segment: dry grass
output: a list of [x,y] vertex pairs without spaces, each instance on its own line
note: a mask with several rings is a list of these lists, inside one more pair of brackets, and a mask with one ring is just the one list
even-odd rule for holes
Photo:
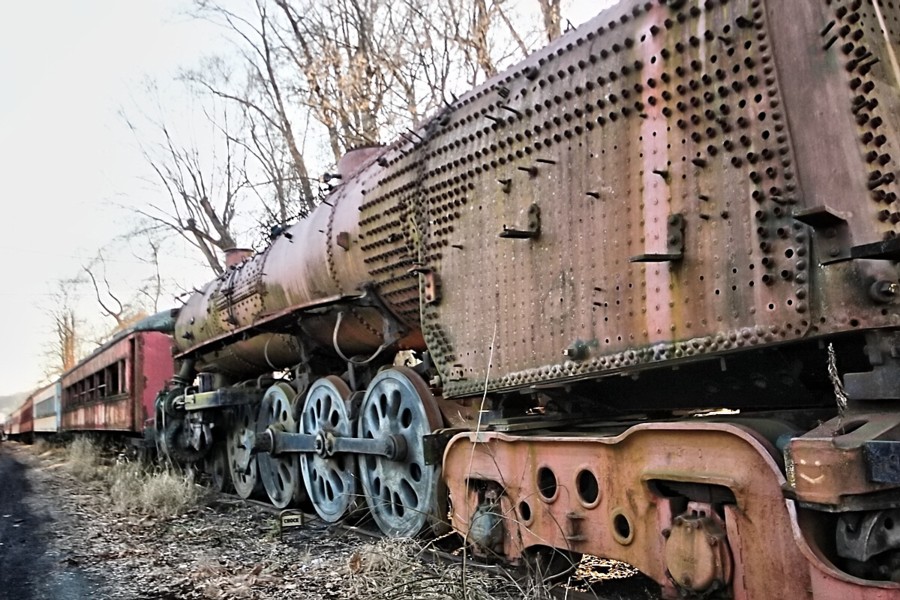
[[37,455],[42,455],[47,452],[53,449],[53,445],[44,438],[39,436],[34,442],[32,446],[32,452]]
[[148,470],[137,463],[121,462],[110,464],[103,459],[103,450],[97,443],[86,437],[78,437],[67,447],[67,456],[70,470],[75,477],[84,482],[100,482],[109,497],[111,507],[116,513],[145,515],[163,518],[180,514],[196,506],[202,497],[201,489],[194,483],[193,478],[169,468],[161,470]]
[[91,439],[87,437],[78,437],[73,442],[68,445],[66,452],[70,470],[75,477],[82,481],[91,481],[96,480],[102,477],[100,450],[99,446]]
[[118,512],[126,514],[140,514],[163,518],[180,514],[196,506],[203,496],[201,488],[195,484],[191,476],[167,469],[159,471],[146,471],[139,463],[119,463],[110,468],[107,477],[112,508]]
[[543,597],[538,590],[524,588],[505,572],[485,572],[468,569],[458,564],[429,561],[427,550],[419,541],[405,539],[388,539],[365,545],[350,556],[348,568],[350,575],[347,581],[351,597],[387,600],[410,598],[418,600],[448,599],[483,600],[502,598],[536,598]]
[[[604,597],[620,599],[656,598],[658,588],[651,582],[649,586],[633,579],[639,572],[628,564],[587,555],[570,574],[546,580],[533,568],[509,571],[500,566],[493,567],[488,571],[457,563],[431,562],[427,546],[415,540],[386,539],[362,547],[353,553],[345,570],[348,574],[343,589],[347,597],[386,600],[402,599],[423,600],[478,600],[497,599],[548,600],[553,597],[552,590],[557,589],[567,592],[592,592],[591,584],[605,584]],[[625,579],[633,582],[624,586]],[[613,586],[609,586],[614,581],[621,582]]]

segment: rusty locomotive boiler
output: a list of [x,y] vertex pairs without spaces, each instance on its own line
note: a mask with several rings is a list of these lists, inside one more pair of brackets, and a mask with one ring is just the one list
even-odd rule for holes
[[365,508],[386,535],[407,536],[452,524],[477,554],[518,562],[591,554],[627,561],[658,582],[667,597],[802,598],[900,598],[900,322],[898,164],[900,157],[900,4],[883,0],[625,0],[450,105],[418,130],[389,147],[354,150],[340,164],[340,184],[311,215],[194,295],[180,311],[175,330],[180,372],[158,399],[157,424],[164,449],[179,460],[205,461],[220,486],[229,482],[246,498],[261,486],[277,506],[303,502],[330,523]]

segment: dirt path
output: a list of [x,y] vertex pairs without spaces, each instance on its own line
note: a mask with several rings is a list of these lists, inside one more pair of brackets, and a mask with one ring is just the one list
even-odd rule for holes
[[55,495],[48,486],[46,480],[24,464],[30,461],[30,454],[15,451],[17,446],[3,443],[0,447],[0,600],[51,600],[99,598],[106,597],[105,586],[99,578],[89,575],[69,562],[68,558],[58,547],[60,529],[70,526],[64,517],[60,519],[60,514],[54,502]]
[[84,599],[145,600],[233,599],[454,598],[466,596],[474,600],[523,597],[522,590],[503,576],[461,575],[453,565],[433,565],[418,559],[422,546],[415,542],[377,541],[340,530],[331,532],[323,523],[313,521],[280,535],[274,514],[259,507],[226,497],[210,497],[182,515],[162,518],[117,510],[109,494],[109,482],[102,479],[76,480],[64,450],[4,443],[0,449],[0,548],[0,600],[80,600]]

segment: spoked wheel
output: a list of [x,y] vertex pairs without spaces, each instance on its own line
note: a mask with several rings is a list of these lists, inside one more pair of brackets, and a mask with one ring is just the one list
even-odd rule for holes
[[256,426],[256,419],[253,411],[247,406],[236,408],[226,442],[228,467],[231,480],[236,492],[240,497],[245,499],[250,497],[259,485],[257,459],[251,452]]
[[215,443],[206,458],[206,470],[210,479],[210,486],[214,491],[227,493],[231,491],[231,479],[226,444],[220,441]]
[[434,520],[443,517],[439,514],[442,503],[438,497],[439,472],[435,465],[425,465],[423,438],[442,425],[438,407],[427,385],[413,370],[403,367],[398,367],[380,373],[374,378],[367,391],[360,410],[359,437],[381,439],[393,436],[398,443],[406,447],[405,456],[395,461],[382,456],[365,455],[360,466],[360,479],[372,517],[385,535],[392,537],[412,537]]
[[[294,500],[301,500],[304,491],[299,477],[299,462],[296,453],[277,457],[266,453],[258,454],[258,462],[260,477],[271,503],[278,508],[285,508]],[[288,433],[297,433],[297,426],[294,416],[296,391],[287,383],[276,383],[269,388],[263,398],[259,411],[258,431],[263,431],[267,428],[272,427]]]
[[[313,454],[302,454],[300,460],[300,466],[307,492],[317,514],[326,522],[336,522],[359,507],[359,496],[357,478],[357,461],[355,456],[350,454],[338,454],[327,457],[328,452],[318,452]],[[349,403],[350,389],[339,377],[330,376],[317,380],[310,388],[299,421],[300,433],[318,435],[318,440],[324,447],[332,437],[352,437],[356,426],[356,415]]]

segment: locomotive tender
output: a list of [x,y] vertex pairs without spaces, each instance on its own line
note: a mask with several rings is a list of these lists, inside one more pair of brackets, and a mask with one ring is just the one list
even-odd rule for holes
[[339,164],[340,184],[312,214],[194,294],[179,312],[174,331],[179,372],[157,400],[157,424],[165,451],[181,461],[206,460],[222,486],[228,478],[245,498],[261,485],[275,505],[304,502],[333,523],[365,506],[385,535],[408,536],[450,522],[476,553],[517,562],[587,553],[627,561],[658,582],[666,595],[748,598],[899,598],[900,589],[900,311],[897,162],[900,158],[900,4],[891,0],[625,0],[452,104],[391,147],[353,150]]

